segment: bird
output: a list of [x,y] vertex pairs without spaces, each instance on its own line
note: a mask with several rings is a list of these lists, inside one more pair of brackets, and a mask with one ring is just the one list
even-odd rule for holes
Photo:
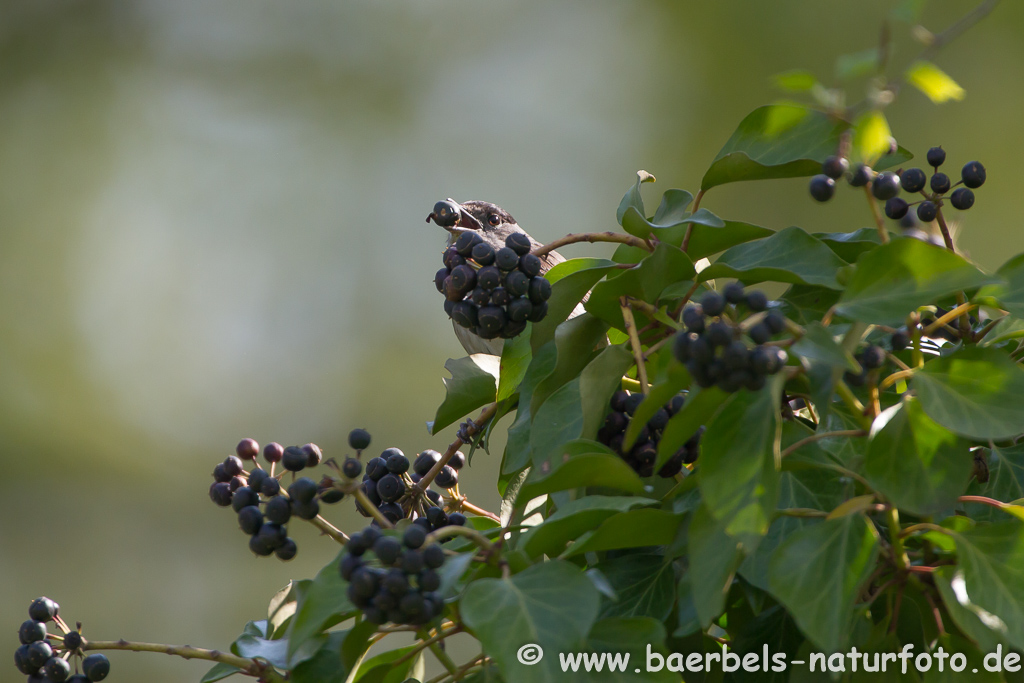
[[[543,245],[525,231],[507,211],[490,202],[474,200],[460,203],[450,198],[445,201],[437,202],[427,218],[427,222],[433,221],[448,232],[446,248],[452,246],[463,232],[475,232],[496,250],[504,246],[506,238],[513,233],[525,235],[529,240],[533,252]],[[480,353],[501,356],[504,340],[500,338],[486,339],[452,321],[457,338],[468,354]],[[541,275],[556,265],[567,260],[560,254],[553,250],[539,256],[541,263]],[[581,315],[584,311],[581,304],[571,313],[570,318]]]

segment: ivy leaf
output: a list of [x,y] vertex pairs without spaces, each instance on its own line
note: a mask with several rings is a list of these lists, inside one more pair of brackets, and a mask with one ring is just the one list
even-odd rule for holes
[[812,90],[818,83],[817,79],[811,72],[804,70],[791,70],[774,76],[773,80],[777,87],[790,92],[806,92]]
[[835,68],[836,77],[841,80],[847,80],[869,74],[878,68],[879,52],[877,47],[854,53],[842,55],[837,58]]
[[[878,553],[878,535],[861,515],[849,515],[798,530],[789,536],[774,553],[769,568],[769,583],[772,594],[790,611],[805,636],[826,652],[836,652],[844,648],[851,634],[855,606],[860,587],[874,569]],[[808,591],[807,586],[815,586],[814,590]]]
[[971,602],[970,597],[967,593],[962,569],[954,566],[941,566],[932,575],[941,598],[951,618],[961,631],[975,642],[986,652],[995,651],[996,647],[1005,641],[1001,632],[993,629],[993,627],[999,628],[999,619]]
[[200,683],[214,683],[242,671],[240,668],[223,663],[216,663],[202,678]]
[[700,273],[698,279],[704,281],[720,277],[737,277],[749,284],[765,281],[783,282],[822,286],[834,289],[842,289],[836,278],[837,271],[848,265],[822,242],[798,227],[789,227],[767,238],[749,242],[730,248],[714,263]]
[[[595,623],[587,639],[586,650],[595,653],[629,653],[631,662],[643,661],[649,645],[654,652],[664,652],[662,645],[666,639],[665,627],[658,621],[645,617],[612,617],[601,619]],[[621,671],[611,671],[611,663],[607,662],[605,670],[599,672],[595,671],[585,672],[585,662],[574,678],[583,683],[678,683],[678,675],[663,669],[659,672],[637,671],[637,666],[627,666]]]
[[268,607],[268,632],[272,638],[281,638],[296,610],[299,597],[308,587],[312,582],[307,580],[292,581],[273,596]]
[[513,338],[505,340],[500,362],[496,400],[500,402],[512,397],[518,390],[532,359],[532,348],[530,343],[531,323],[523,334]]
[[701,185],[702,192],[725,183],[747,180],[809,176],[820,172],[820,165],[838,146],[840,135],[845,128],[844,124],[832,120],[825,114],[802,106],[789,104],[776,104],[757,108],[746,117],[723,147],[704,176]]
[[890,242],[862,255],[858,260],[838,304],[837,312],[843,316],[864,322],[894,326],[900,326],[910,312],[933,301],[961,290],[977,287],[992,280],[961,257],[941,247],[911,238],[895,238]]
[[550,373],[539,382],[534,389],[530,398],[530,411],[536,414],[545,401],[559,388],[579,376],[580,372],[598,353],[597,349],[606,344],[607,324],[588,314],[583,314],[565,322],[556,329],[555,342],[557,354],[555,364]]
[[927,96],[933,103],[940,104],[952,100],[961,101],[966,95],[964,89],[936,65],[928,61],[918,60],[909,67],[905,75],[906,80]]
[[780,394],[784,377],[780,374],[769,379],[765,387],[756,392],[744,391],[734,394],[708,424],[701,446],[700,488],[706,509],[717,519],[725,522],[725,532],[741,542],[747,552],[751,552],[768,529],[778,494],[778,474],[774,452]]
[[537,385],[553,371],[557,360],[557,351],[554,341],[550,341],[540,348],[536,350],[519,387],[519,399],[516,417],[509,429],[502,465],[502,474],[508,475],[520,471],[529,464],[531,457],[530,443],[532,395]]
[[548,313],[543,320],[533,325],[530,338],[534,354],[546,343],[554,339],[556,329],[583,299],[593,286],[608,272],[618,265],[615,261],[597,258],[580,258],[568,260],[558,264],[544,275],[552,284],[552,294],[548,301]]
[[355,614],[357,610],[349,601],[346,594],[348,584],[340,577],[339,564],[345,551],[340,551],[336,558],[322,568],[306,590],[302,593],[288,631],[287,656],[292,657],[307,640],[318,636],[332,626]]
[[860,368],[849,351],[844,350],[840,344],[836,342],[829,330],[817,322],[812,322],[805,327],[805,335],[791,347],[791,352],[802,357],[822,362],[832,367],[847,370],[858,374]]
[[449,359],[445,364],[445,368],[451,374],[451,378],[443,380],[446,388],[446,397],[437,410],[434,421],[428,423],[431,434],[435,434],[471,412],[495,400],[497,391],[497,384],[500,373],[500,358],[487,354],[474,354],[460,359]]
[[567,502],[541,524],[531,528],[522,535],[519,546],[532,557],[539,557],[543,555],[555,556],[561,553],[568,542],[576,539],[586,532],[595,529],[605,520],[613,515],[640,507],[654,506],[660,504],[657,500],[641,497],[621,496],[589,495],[578,499]]
[[984,287],[979,292],[976,298],[980,300],[987,297],[992,297],[996,299],[1000,306],[1017,318],[1024,318],[1024,254],[1019,254],[1008,261],[1000,267],[996,274],[1001,278],[1002,282]]
[[963,571],[964,589],[971,603],[997,618],[986,625],[1000,633],[1017,648],[1024,648],[1024,574],[1020,571],[1024,563],[1024,522],[1016,519],[992,524],[979,524],[975,528],[952,533],[956,545],[959,564]]
[[821,321],[825,314],[838,300],[840,295],[839,291],[817,286],[792,285],[779,300],[782,305],[779,311],[799,324],[804,325]]
[[893,138],[886,117],[879,110],[873,110],[861,114],[854,123],[853,150],[859,159],[870,166],[874,166],[877,161],[889,151]]
[[661,555],[644,553],[627,555],[605,560],[596,566],[609,581],[617,596],[617,600],[603,599],[600,618],[617,617],[650,617],[660,622],[668,618],[675,602],[675,577],[672,563]]
[[295,683],[344,683],[349,675],[352,662],[344,662],[342,656],[343,645],[350,631],[336,631],[323,638],[323,644],[312,657],[293,666],[289,680]]
[[694,223],[688,248],[687,253],[694,262],[740,244],[767,237],[774,234],[770,229],[748,223],[736,221],[726,221],[722,228]]
[[560,458],[554,458],[532,469],[519,494],[519,499],[526,501],[551,492],[591,486],[606,487],[634,494],[640,494],[644,488],[643,482],[623,459],[603,445],[595,442],[580,440],[560,445]]
[[393,664],[398,660],[413,652],[417,645],[412,645],[407,647],[386,651],[363,662],[360,666],[355,677],[355,683],[400,683],[408,679],[415,668],[423,669],[422,656],[411,657],[398,665]]
[[276,668],[281,669],[289,669],[289,659],[288,655],[289,643],[287,639],[272,640],[249,634],[243,634],[231,645],[232,652],[241,657],[252,658],[258,657],[266,660]]
[[[989,481],[983,484],[972,478],[965,495],[978,495],[988,497],[1003,502],[1009,502],[1024,499],[1024,443],[1009,447],[997,447],[985,450],[990,474]],[[1006,520],[1005,513],[989,505],[974,503],[965,503],[965,509],[969,517],[977,521],[1001,521]]]
[[[662,291],[670,284],[693,278],[696,272],[693,264],[688,256],[677,248],[661,242],[652,254],[645,258],[638,266],[597,284],[593,289],[585,307],[588,312],[618,329],[624,329],[620,300],[621,296],[629,296],[650,303],[656,302]],[[636,313],[638,320],[645,318],[642,314]]]
[[1024,432],[1024,404],[1020,401],[1024,393],[1024,370],[999,349],[974,347],[960,350],[950,355],[926,363],[923,369],[914,375],[912,383],[924,409],[930,417],[952,431],[971,438],[1000,440],[1014,437]]
[[596,529],[580,537],[562,556],[570,557],[589,552],[621,548],[633,548],[657,545],[667,545],[675,539],[682,517],[669,511],[643,508],[616,514],[608,518]]
[[[507,579],[485,578],[473,582],[467,589],[460,602],[460,610],[463,621],[497,664],[506,680],[528,680],[540,683],[553,683],[564,678],[557,653],[580,650],[598,615],[600,595],[589,579],[573,564],[556,559],[533,566]],[[540,644],[549,654],[534,665],[529,667],[517,661],[517,653],[520,647],[529,643]]]
[[874,487],[901,508],[923,515],[933,514],[952,506],[965,489],[971,472],[971,461],[967,442],[933,421],[923,410],[920,402],[909,398],[883,411],[872,424],[869,444],[865,460],[864,474]]
[[621,378],[634,363],[632,352],[622,345],[613,345],[605,348],[584,368],[580,375],[580,390],[583,421],[581,437],[587,439],[596,439],[597,433],[603,422],[612,395],[621,388]]
[[706,424],[730,396],[716,387],[705,389],[694,388],[690,390],[681,410],[670,418],[669,423],[663,431],[658,447],[658,452],[654,471],[658,471],[698,430],[702,426]]
[[854,263],[864,252],[872,250],[881,244],[880,236],[876,228],[863,228],[847,233],[813,233],[814,237],[818,239],[831,249],[842,259],[848,263]]
[[743,558],[740,543],[726,533],[726,524],[716,519],[703,503],[694,513],[688,529],[688,553],[690,562],[689,575],[692,600],[701,626],[707,628],[721,613],[735,573]]
[[655,177],[644,170],[637,171],[637,179],[635,183],[626,193],[621,201],[616,214],[617,221],[622,224],[624,214],[630,208],[637,210],[641,215],[645,215],[643,200],[641,194],[640,188],[643,183],[651,182],[655,182]]
[[624,452],[632,448],[638,436],[649,420],[667,403],[689,384],[690,378],[684,367],[674,363],[670,368],[665,379],[654,385],[635,411],[625,433],[622,446]]

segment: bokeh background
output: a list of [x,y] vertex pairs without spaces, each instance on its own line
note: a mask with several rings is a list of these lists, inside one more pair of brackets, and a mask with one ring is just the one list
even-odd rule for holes
[[[328,455],[343,456],[349,428],[370,428],[375,448],[395,445],[409,452],[447,444],[453,433],[429,437],[424,426],[443,397],[444,360],[462,355],[431,283],[444,235],[423,220],[437,198],[486,199],[501,204],[542,242],[572,231],[614,229],[614,207],[641,167],[660,179],[645,189],[651,207],[668,187],[696,188],[706,166],[748,110],[779,97],[769,76],[801,66],[831,83],[835,56],[873,46],[891,2],[744,1],[422,2],[6,0],[0,6],[0,588],[4,649],[12,651],[29,599],[45,593],[61,602],[66,619],[86,621],[86,636],[227,647],[246,620],[264,617],[268,598],[291,577],[311,577],[337,550],[306,525],[295,525],[300,555],[290,564],[251,556],[231,514],[207,500],[210,470],[242,436],[288,444],[316,441]],[[992,269],[1024,248],[1019,196],[1024,145],[1019,125],[1024,99],[1024,4],[1006,1],[993,16],[943,51],[937,61],[967,89],[967,100],[938,107],[908,89],[888,114],[900,143],[918,153],[943,143],[955,168],[975,157],[986,164],[990,179],[960,227],[962,247],[981,265]],[[871,224],[861,194],[842,190],[828,206],[811,202],[803,180],[725,186],[708,195],[703,205],[723,216],[780,228],[845,231]],[[113,654],[113,681],[197,681],[207,665],[159,655]],[[498,452],[479,455],[461,480],[472,498],[494,507]],[[966,2],[931,0],[922,21],[937,31],[965,11]],[[919,51],[904,24],[895,24],[895,65],[905,64]],[[331,517],[350,531],[362,521],[344,504]],[[601,247],[576,246],[567,254],[602,253]]]

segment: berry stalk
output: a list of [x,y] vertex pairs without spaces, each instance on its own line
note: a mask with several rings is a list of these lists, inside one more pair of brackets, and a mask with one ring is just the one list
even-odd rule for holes
[[[434,479],[454,456],[458,449],[466,443],[463,439],[457,436],[455,440],[451,443],[446,451],[427,473],[416,485],[415,497],[420,499]],[[486,405],[477,418],[466,429],[466,436],[470,437],[479,432],[494,415],[497,409],[497,402]]]

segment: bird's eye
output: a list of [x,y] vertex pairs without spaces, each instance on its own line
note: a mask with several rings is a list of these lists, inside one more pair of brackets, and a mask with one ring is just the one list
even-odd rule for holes
[[499,225],[501,221],[500,215],[495,214],[490,214],[488,217],[488,221],[490,225],[495,226]]

